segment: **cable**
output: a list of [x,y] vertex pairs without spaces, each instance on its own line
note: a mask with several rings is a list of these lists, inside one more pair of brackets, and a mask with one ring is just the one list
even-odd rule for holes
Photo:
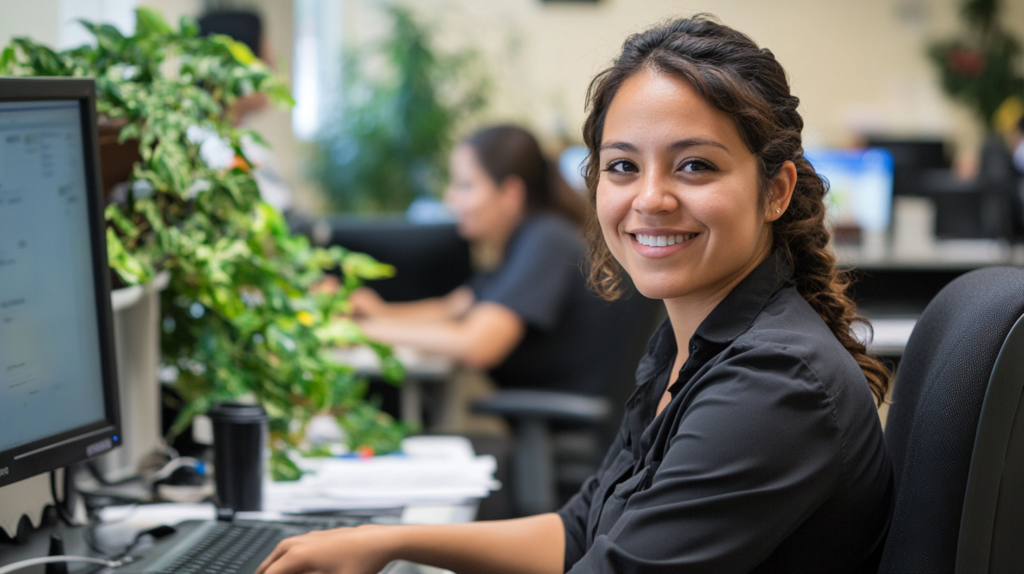
[[201,461],[192,457],[178,457],[171,460],[161,468],[148,474],[144,477],[145,481],[150,483],[154,483],[167,478],[176,470],[184,466],[188,466],[194,469],[201,474],[205,474],[205,464]]
[[[64,523],[70,527],[78,527],[83,525],[78,524],[64,506],[64,502],[60,500],[57,494],[56,481],[56,470],[50,471],[50,485],[51,493],[58,516]],[[66,467],[64,472],[70,472]]]
[[149,536],[156,540],[166,537],[178,531],[175,528],[168,525],[161,525],[138,533],[135,537],[132,543],[127,546],[122,552],[112,557],[113,560],[120,560],[126,558],[140,543],[144,537]]
[[5,574],[26,568],[32,566],[51,563],[72,562],[79,562],[103,565],[110,568],[117,568],[130,562],[130,559],[120,560],[108,560],[90,557],[61,555],[36,558],[20,561],[6,566],[0,567],[0,574]]

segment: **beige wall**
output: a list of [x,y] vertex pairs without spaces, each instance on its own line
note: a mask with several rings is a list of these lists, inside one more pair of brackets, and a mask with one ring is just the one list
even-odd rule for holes
[[0,46],[4,46],[14,37],[28,36],[36,40],[53,46],[57,46],[59,33],[58,12],[59,0],[0,0]]

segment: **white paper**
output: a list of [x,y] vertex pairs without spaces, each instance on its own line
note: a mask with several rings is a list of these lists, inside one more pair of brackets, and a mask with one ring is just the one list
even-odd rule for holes
[[413,504],[456,504],[469,500],[483,498],[501,486],[493,477],[497,466],[493,456],[475,456],[468,440],[461,437],[414,437],[403,441],[402,454],[367,458],[315,458],[296,461],[306,473],[299,481],[282,483],[266,482],[264,486],[264,510],[272,512],[297,513],[353,509],[404,507]]

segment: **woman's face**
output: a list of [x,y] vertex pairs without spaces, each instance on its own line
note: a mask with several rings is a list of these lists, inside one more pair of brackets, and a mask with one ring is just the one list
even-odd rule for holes
[[465,143],[454,148],[450,158],[450,184],[444,196],[445,203],[457,218],[459,235],[468,240],[497,239],[504,236],[518,221],[524,200],[510,184],[500,185],[492,179],[480,163],[474,150]]
[[666,300],[684,297],[722,296],[769,254],[770,232],[765,220],[777,218],[774,204],[760,208],[757,158],[748,150],[730,116],[706,103],[686,81],[667,74],[644,71],[629,78],[619,89],[608,110],[599,154],[601,171],[596,195],[597,211],[603,234],[610,250],[645,296]]

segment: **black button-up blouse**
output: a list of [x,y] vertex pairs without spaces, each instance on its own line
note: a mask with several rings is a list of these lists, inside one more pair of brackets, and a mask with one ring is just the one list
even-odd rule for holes
[[671,389],[672,400],[659,416],[654,416],[677,351],[671,325],[666,321],[654,335],[637,370],[637,390],[628,401],[621,431],[599,470],[559,512],[565,528],[565,570],[580,574],[610,573],[875,572],[892,507],[892,475],[874,402],[860,367],[789,281],[790,274],[774,254],[742,281],[700,325],[690,342],[689,356]]

